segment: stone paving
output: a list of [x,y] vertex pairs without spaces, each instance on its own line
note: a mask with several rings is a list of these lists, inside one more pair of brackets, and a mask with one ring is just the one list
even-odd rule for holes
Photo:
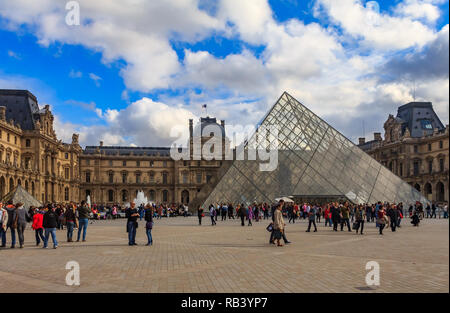
[[[156,221],[153,232],[154,246],[147,247],[143,221],[139,224],[137,239],[138,246],[128,247],[124,219],[112,221],[96,221],[88,226],[87,242],[71,243],[64,242],[66,230],[56,232],[60,245],[58,249],[44,249],[35,246],[34,233],[28,225],[25,236],[25,249],[0,249],[0,292],[193,292],[197,293],[223,292],[227,293],[250,292],[449,292],[449,220],[423,220],[419,228],[413,228],[408,220],[403,220],[403,227],[394,233],[387,229],[384,236],[378,235],[374,224],[366,224],[366,234],[362,236],[344,231],[334,232],[320,223],[318,233],[305,233],[307,223],[303,221],[287,225],[287,237],[293,243],[280,248],[268,244],[267,221],[256,223],[251,227],[241,227],[239,220],[218,221],[215,227],[210,226],[210,218],[204,218],[202,226],[198,226],[196,217],[175,217]],[[380,264],[380,286],[369,290],[365,283],[366,263],[373,260]],[[81,281],[80,286],[67,286],[65,282],[67,261],[79,261]]]

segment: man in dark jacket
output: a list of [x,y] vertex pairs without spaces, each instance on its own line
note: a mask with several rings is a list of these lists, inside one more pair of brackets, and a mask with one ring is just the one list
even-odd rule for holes
[[44,214],[43,221],[43,226],[45,231],[44,244],[43,248],[47,248],[48,244],[48,240],[51,233],[54,249],[58,248],[58,243],[56,237],[56,230],[58,218],[58,216],[55,211],[55,209],[52,205],[48,205],[48,211]]
[[17,217],[16,209],[12,201],[8,201],[8,203],[5,209],[6,209],[8,215],[7,228],[8,229],[10,229],[11,233],[11,248],[15,248],[16,238],[16,230],[17,224],[13,221],[16,221]]
[[239,215],[241,219],[241,226],[245,226],[245,219],[247,212],[246,214],[246,210],[244,204],[241,204],[239,211]]
[[83,235],[82,242],[86,241],[86,232],[88,224],[89,219],[89,215],[91,211],[91,210],[86,203],[87,202],[83,200],[80,207],[78,207],[78,217],[79,227],[77,237],[77,242],[79,242],[82,229],[83,231]]
[[131,201],[130,206],[130,208],[125,209],[127,220],[127,229],[129,241],[129,245],[132,246],[137,245],[135,241],[136,235],[136,230],[138,225],[137,218],[140,216],[138,211],[135,207],[135,203]]
[[389,216],[390,220],[390,225],[391,229],[393,232],[396,231],[397,222],[398,218],[398,211],[396,207],[392,206],[390,206],[386,214]]
[[339,207],[335,204],[334,203],[331,207],[331,216],[333,224],[333,230],[336,231],[337,231],[337,227],[340,222],[340,211]]

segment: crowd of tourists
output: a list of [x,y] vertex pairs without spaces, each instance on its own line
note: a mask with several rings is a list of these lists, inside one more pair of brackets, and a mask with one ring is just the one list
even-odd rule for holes
[[[322,205],[305,203],[301,204],[289,203],[282,201],[270,205],[266,203],[254,203],[250,205],[238,204],[234,206],[230,204],[211,204],[206,211],[201,207],[197,208],[198,223],[202,226],[202,219],[208,214],[212,226],[216,226],[218,221],[225,221],[229,219],[240,221],[241,226],[252,226],[254,222],[258,223],[265,220],[269,222],[267,229],[270,233],[269,243],[281,246],[280,239],[288,244],[285,231],[286,222],[295,224],[295,222],[302,219],[308,222],[306,232],[317,232],[317,223],[324,222],[325,227],[330,227],[334,231],[353,231],[363,235],[365,223],[372,223],[378,228],[379,234],[383,236],[383,230],[388,227],[394,232],[400,227],[404,218],[409,217],[412,224],[418,227],[422,218],[448,218],[448,206],[438,206],[432,204],[425,207],[419,202],[406,208],[402,203],[392,204],[379,202],[375,204],[356,205],[348,202],[339,203],[335,202]],[[56,232],[65,230],[67,242],[74,242],[73,237],[76,228],[76,242],[86,241],[87,231],[90,219],[98,219],[104,212],[114,219],[119,217],[122,212],[126,220],[126,230],[128,234],[128,243],[131,247],[136,245],[136,235],[139,221],[145,220],[145,231],[148,246],[153,245],[152,231],[155,219],[160,219],[164,217],[182,216],[186,217],[190,215],[188,207],[184,205],[142,204],[138,206],[133,202],[124,208],[116,205],[107,208],[89,204],[82,200],[80,204],[73,203],[63,204],[49,204],[44,207],[31,207],[27,210],[21,202],[14,204],[10,201],[6,204],[0,203],[0,240],[2,249],[6,247],[8,232],[12,241],[10,248],[15,248],[17,238],[20,248],[24,248],[24,232],[29,222],[35,234],[36,247],[43,243],[43,248],[47,248],[51,237],[54,249],[58,247]]]
[[[394,232],[401,227],[401,220],[408,216],[414,226],[419,226],[421,218],[448,218],[448,204],[438,208],[435,204],[427,205],[425,209],[419,201],[405,209],[402,203],[395,204],[379,202],[375,204],[354,204],[347,202],[342,203],[334,202],[323,205],[304,203],[305,204],[285,203],[282,199],[279,203],[270,205],[266,203],[248,205],[240,204],[234,206],[230,204],[210,204],[207,213],[211,221],[211,226],[216,226],[218,219],[222,220],[239,218],[242,226],[253,226],[252,221],[257,222],[264,220],[272,220],[267,229],[271,234],[270,243],[274,244],[274,240],[277,240],[277,245],[281,247],[280,238],[286,243],[291,243],[286,239],[285,228],[285,219],[294,224],[298,220],[302,219],[308,222],[306,232],[311,232],[311,228],[314,227],[313,232],[317,232],[317,223],[324,221],[325,227],[330,227],[334,231],[344,231],[344,227],[349,232],[355,231],[363,236],[365,223],[374,223],[378,230],[380,235],[383,235],[383,231],[387,226]],[[205,214],[203,207],[199,207],[197,212],[199,226]]]

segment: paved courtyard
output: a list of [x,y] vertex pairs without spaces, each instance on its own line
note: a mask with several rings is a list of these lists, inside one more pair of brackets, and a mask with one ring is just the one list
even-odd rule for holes
[[[137,237],[138,247],[128,247],[124,220],[108,221],[96,221],[88,227],[87,243],[65,243],[65,230],[56,232],[60,245],[58,249],[44,249],[36,247],[32,230],[28,227],[25,235],[26,241],[24,249],[1,249],[0,254],[0,292],[234,292],[449,292],[449,220],[424,220],[418,228],[413,228],[407,220],[401,229],[394,233],[387,229],[384,236],[378,236],[374,224],[366,224],[366,233],[363,237],[346,231],[334,233],[320,222],[318,233],[306,233],[306,221],[287,225],[287,237],[294,243],[279,248],[268,244],[269,233],[265,229],[267,222],[254,223],[253,227],[241,227],[237,220],[221,222],[215,227],[210,227],[209,218],[204,218],[204,226],[198,226],[196,217],[157,220],[153,232],[154,246],[146,247],[144,223],[140,223]],[[380,264],[380,286],[375,289],[368,289],[365,283],[366,263],[373,260]],[[73,260],[80,263],[81,286],[65,286],[66,263]]]

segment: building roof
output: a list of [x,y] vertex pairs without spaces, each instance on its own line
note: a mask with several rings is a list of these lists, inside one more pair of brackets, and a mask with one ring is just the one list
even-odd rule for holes
[[12,119],[15,123],[19,124],[22,129],[27,130],[34,130],[34,114],[39,113],[39,108],[36,97],[32,93],[27,90],[18,90],[0,89],[0,106],[6,106],[6,120],[8,121]]
[[431,102],[411,102],[398,107],[397,119],[402,122],[402,132],[404,133],[407,127],[408,128],[413,138],[419,138],[425,135],[431,135],[436,128],[440,131],[445,130],[445,127],[437,115],[434,110]]
[[119,146],[86,146],[82,154],[95,154],[98,149],[106,155],[129,155],[133,152],[133,155],[142,156],[170,156],[170,147],[141,147]]

